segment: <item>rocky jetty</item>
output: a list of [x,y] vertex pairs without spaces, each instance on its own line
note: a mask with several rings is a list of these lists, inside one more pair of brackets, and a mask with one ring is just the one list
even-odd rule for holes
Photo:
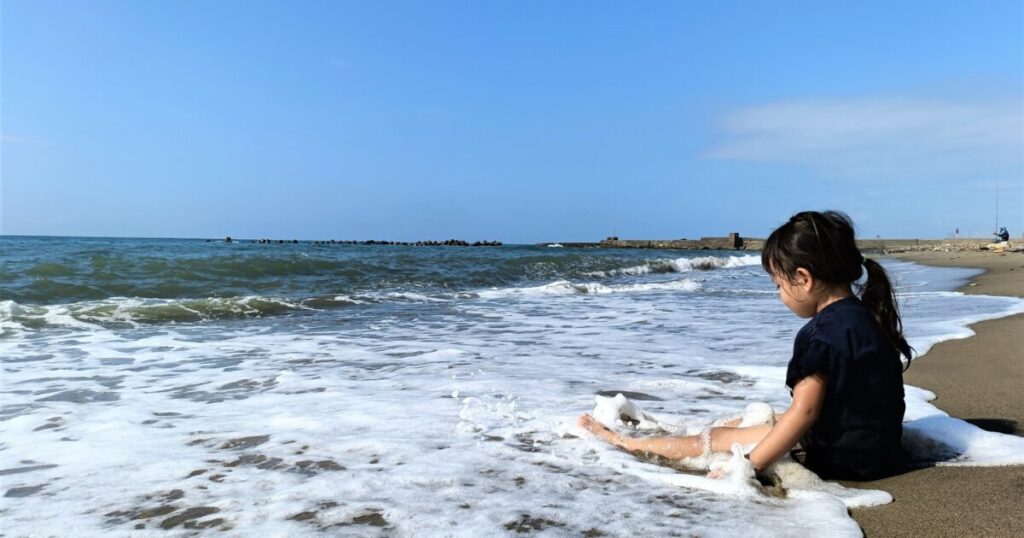
[[[453,246],[476,247],[496,247],[504,245],[501,241],[476,241],[471,243],[467,241],[458,239],[451,239],[442,241],[428,240],[412,242],[381,240],[331,240],[321,240],[301,241],[305,243],[320,245],[376,245],[399,246]],[[298,239],[287,240],[262,238],[245,242],[261,244],[300,244]],[[240,240],[234,240],[230,237],[225,237],[224,243],[244,242]],[[213,242],[213,239],[206,239],[206,242]]]

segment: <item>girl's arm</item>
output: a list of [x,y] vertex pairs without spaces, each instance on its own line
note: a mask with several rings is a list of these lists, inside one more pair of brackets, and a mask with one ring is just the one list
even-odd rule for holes
[[767,435],[749,454],[749,459],[757,472],[761,472],[791,450],[817,420],[822,407],[826,389],[826,379],[820,372],[804,378],[797,383],[793,391],[793,403]]

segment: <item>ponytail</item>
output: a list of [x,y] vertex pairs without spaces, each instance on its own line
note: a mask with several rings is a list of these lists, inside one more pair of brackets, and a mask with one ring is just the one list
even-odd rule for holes
[[861,288],[861,300],[871,311],[876,321],[891,343],[907,360],[905,369],[909,367],[912,357],[912,350],[902,333],[902,323],[894,293],[890,280],[885,270],[880,264],[873,260],[865,258],[863,264],[867,272],[867,280]]

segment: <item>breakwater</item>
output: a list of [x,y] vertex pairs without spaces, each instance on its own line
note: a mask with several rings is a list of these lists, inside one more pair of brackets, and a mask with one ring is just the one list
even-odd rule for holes
[[[234,239],[229,236],[222,239],[226,243],[285,244],[297,244],[301,243],[323,245],[329,244],[348,245],[380,245],[403,246],[455,246],[484,247],[503,246],[502,241],[476,241],[471,243],[461,239],[451,239],[442,241],[430,240],[410,242],[401,241],[379,240],[310,240],[301,241],[297,239],[284,240],[280,239]],[[206,242],[213,242],[222,240],[205,239]]]

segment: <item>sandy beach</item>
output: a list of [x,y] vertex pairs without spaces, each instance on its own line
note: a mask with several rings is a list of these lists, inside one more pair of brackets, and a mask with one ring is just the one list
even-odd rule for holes
[[[1024,466],[1005,467],[932,467],[873,482],[849,484],[855,487],[877,488],[890,492],[896,500],[888,505],[851,511],[867,536],[1024,536],[1024,519],[1019,515],[1024,497]],[[1024,314],[975,324],[970,327],[977,335],[966,339],[943,342],[932,349],[905,373],[905,383],[935,392],[937,406],[951,415],[965,419],[985,429],[1019,435],[1024,434],[1024,353]],[[914,252],[898,254],[897,258],[928,265],[981,268],[987,271],[962,288],[963,293],[972,294],[1022,296],[1024,292],[1024,253],[995,254],[986,252]]]

